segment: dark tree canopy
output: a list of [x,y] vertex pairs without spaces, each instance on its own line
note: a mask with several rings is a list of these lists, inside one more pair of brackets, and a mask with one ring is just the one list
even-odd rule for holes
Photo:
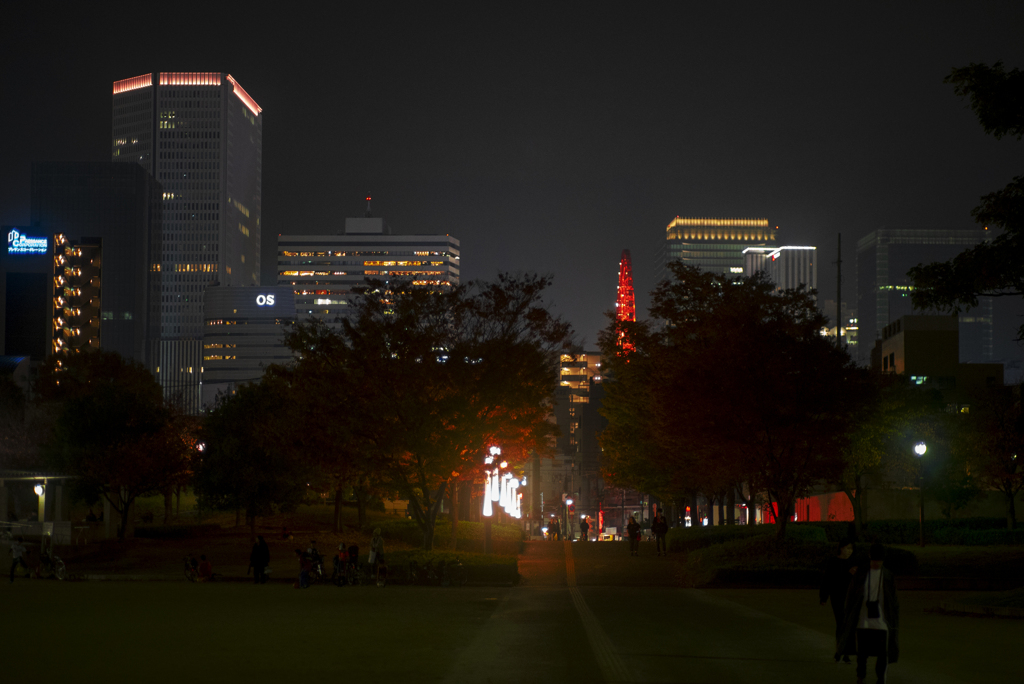
[[131,506],[136,498],[158,492],[182,479],[188,471],[193,441],[190,420],[178,414],[164,402],[161,389],[154,377],[139,363],[125,359],[115,352],[93,351],[87,353],[51,356],[43,365],[37,387],[41,400],[57,405],[58,414],[49,448],[49,458],[55,467],[78,477],[80,487],[107,498],[122,517],[118,534],[123,538],[128,527]]
[[[678,263],[672,263],[673,278],[653,291],[652,324],[632,324],[626,332],[636,350],[624,356],[615,355],[620,331],[616,325],[602,335],[602,350],[609,356],[604,413],[610,424],[602,436],[602,446],[616,470],[607,474],[625,485],[655,477],[678,492],[697,491],[716,498],[746,483],[752,491],[765,492],[786,512],[817,483],[837,476],[855,412],[864,400],[867,386],[865,372],[854,367],[848,356],[819,334],[827,322],[807,290],[778,290],[762,273],[749,278],[730,279]],[[636,416],[647,435],[636,435]],[[630,444],[638,438],[647,444]]]
[[[977,222],[992,230],[995,235],[993,239],[965,251],[950,261],[917,266],[907,273],[915,286],[912,296],[915,308],[950,311],[969,310],[977,306],[980,297],[1024,296],[1024,176],[1017,176],[1002,189],[983,196],[980,204],[971,211]],[[1004,135],[1021,139],[1024,134],[1024,73],[1019,68],[1006,72],[1000,62],[991,66],[980,64],[954,69],[944,82],[953,84],[956,94],[970,100],[970,105],[987,133],[1001,139]],[[1024,324],[1018,331],[1017,339],[1024,340]]]
[[478,282],[439,289],[398,281],[372,283],[356,300],[354,315],[344,321],[340,335],[316,323],[303,323],[289,339],[300,360],[289,378],[301,394],[323,385],[316,375],[327,374],[337,383],[324,389],[331,408],[344,427],[319,439],[337,467],[364,482],[397,492],[409,500],[410,510],[424,532],[424,545],[431,548],[435,521],[443,498],[455,482],[477,480],[486,445],[500,444],[511,463],[523,459],[531,451],[546,452],[554,429],[547,419],[555,383],[558,354],[569,346],[570,327],[549,312],[542,299],[551,279],[532,275],[500,275],[496,282]]

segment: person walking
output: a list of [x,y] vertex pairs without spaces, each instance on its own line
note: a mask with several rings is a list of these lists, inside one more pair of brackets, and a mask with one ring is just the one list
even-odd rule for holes
[[377,527],[374,531],[371,539],[369,561],[372,568],[372,574],[376,577],[378,563],[383,561],[384,545],[381,528]]
[[635,520],[634,516],[630,516],[629,521],[626,527],[630,545],[630,556],[638,556],[640,536],[641,532],[639,523]]
[[552,540],[559,541],[561,540],[561,536],[560,523],[557,518],[553,518],[549,531]]
[[253,545],[250,556],[249,567],[252,570],[255,584],[265,584],[268,578],[266,570],[269,565],[270,558],[269,551],[269,547],[262,536],[257,536],[257,540]]
[[840,646],[845,628],[844,613],[844,607],[845,601],[851,581],[858,568],[852,557],[854,547],[852,540],[844,540],[839,543],[837,555],[829,557],[825,564],[819,594],[820,605],[825,606],[830,600],[835,621],[836,649],[833,657],[837,663],[841,657],[844,663],[850,663],[849,655],[853,652],[842,652]]
[[843,653],[855,651],[857,655],[857,683],[863,684],[867,673],[868,658],[876,657],[875,671],[878,683],[885,683],[888,664],[897,662],[899,655],[899,606],[893,574],[883,567],[886,548],[876,543],[871,546],[868,567],[859,569],[850,584],[844,607],[845,629],[840,649]]
[[10,582],[14,583],[15,571],[19,565],[27,571],[28,569],[24,557],[26,553],[26,548],[23,544],[23,537],[19,536],[10,546],[10,552],[12,556],[12,562],[10,570]]
[[657,547],[657,552],[658,556],[667,555],[667,550],[666,537],[669,527],[664,514],[659,511],[659,513],[652,524],[652,532],[655,536]]
[[590,525],[585,517],[580,523],[581,537],[581,541],[589,541],[589,533]]

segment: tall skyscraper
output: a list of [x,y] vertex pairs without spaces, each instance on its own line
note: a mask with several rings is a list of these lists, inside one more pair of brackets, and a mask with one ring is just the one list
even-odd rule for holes
[[[968,248],[991,238],[985,229],[882,228],[870,233],[858,241],[856,253],[857,310],[859,346],[858,361],[863,364],[869,363],[871,352],[884,327],[907,315],[929,313],[914,310],[911,299],[912,284],[905,274],[917,264],[947,261]],[[979,307],[959,316],[959,353],[961,362],[984,363],[992,361],[993,331],[993,307],[991,298],[982,298]]]
[[186,410],[198,411],[200,403],[200,380],[202,364],[203,294],[207,285],[216,282],[224,286],[255,286],[259,284],[260,258],[262,147],[262,109],[231,75],[217,72],[159,72],[118,81],[113,84],[112,160],[138,163],[162,184],[164,207],[161,256],[160,359],[158,376],[168,395],[180,397]]
[[777,227],[771,230],[767,219],[677,217],[666,227],[666,242],[655,278],[659,283],[669,277],[668,263],[678,260],[710,272],[730,276],[743,275],[745,260],[743,250],[749,247],[763,247],[776,246],[778,242]]

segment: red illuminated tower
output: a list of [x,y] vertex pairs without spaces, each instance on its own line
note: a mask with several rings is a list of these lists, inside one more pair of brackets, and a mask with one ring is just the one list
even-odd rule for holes
[[[630,251],[626,248],[622,253],[619,268],[619,276],[617,292],[616,310],[617,320],[625,322],[635,322],[635,304]],[[625,352],[632,351],[633,345],[623,340],[621,334],[619,343]]]

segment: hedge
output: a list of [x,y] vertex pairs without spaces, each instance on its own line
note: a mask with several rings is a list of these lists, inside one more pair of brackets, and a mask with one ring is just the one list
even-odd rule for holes
[[[684,571],[684,583],[696,586],[718,583],[766,584],[815,584],[826,559],[835,553],[834,545],[822,540],[815,541],[798,538],[803,534],[798,532],[795,536],[788,534],[782,542],[767,534],[736,539],[697,551],[689,555]],[[895,575],[912,575],[918,572],[917,556],[908,550],[887,547],[885,564]],[[855,545],[854,556],[857,562],[867,563],[869,544]],[[772,529],[770,525],[757,526]]]
[[932,540],[935,544],[946,545],[980,546],[1011,545],[1024,545],[1024,529],[1007,530],[1004,525],[1004,529],[972,529],[964,527],[949,527],[936,530],[932,536]]
[[[925,542],[935,544],[966,545],[1020,544],[1024,542],[1016,531],[1011,534],[1006,528],[1006,518],[971,517],[951,520],[933,519],[924,521]],[[870,520],[863,526],[863,541],[887,544],[917,544],[920,540],[920,523],[915,519]],[[824,529],[828,541],[835,543],[853,536],[853,522],[828,521],[791,523],[791,525]]]
[[[688,552],[720,544],[763,535],[775,535],[777,531],[776,525],[731,525],[708,527],[679,527],[670,529],[667,537],[668,549],[672,552]],[[815,527],[801,527],[792,523],[787,525],[787,538],[823,543],[827,541],[825,531]]]
[[[408,519],[397,519],[368,523],[362,530],[370,535],[376,527],[381,528],[383,538],[401,541],[417,547],[423,544],[423,533],[416,521]],[[516,525],[502,525],[494,524],[492,528],[492,553],[516,555],[522,551],[523,530]],[[483,553],[484,524],[479,522],[459,521],[456,549],[464,553]],[[449,521],[439,521],[435,527],[434,542],[436,546],[446,545],[451,537],[451,529]]]
[[208,523],[192,525],[144,526],[137,526],[134,531],[134,536],[138,538],[159,539],[179,539],[209,536],[218,532],[222,529],[220,525]]

